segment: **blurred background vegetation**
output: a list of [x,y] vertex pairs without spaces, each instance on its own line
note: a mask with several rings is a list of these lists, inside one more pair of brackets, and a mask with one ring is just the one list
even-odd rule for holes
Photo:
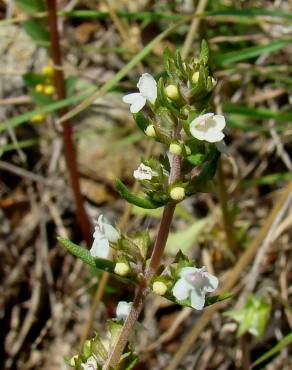
[[149,297],[142,316],[143,327],[137,334],[137,349],[141,359],[136,369],[248,369],[256,362],[254,369],[291,370],[292,314],[291,303],[292,283],[292,216],[291,212],[292,148],[291,72],[292,6],[290,0],[204,1],[181,0],[173,1],[138,0],[101,1],[85,0],[58,1],[58,22],[63,60],[62,69],[66,79],[66,97],[58,100],[51,72],[49,30],[45,3],[38,0],[1,0],[0,5],[0,234],[1,274],[2,278],[1,307],[1,361],[4,369],[65,369],[64,357],[74,354],[81,337],[89,333],[88,324],[94,329],[102,331],[106,318],[114,316],[116,303],[121,299],[132,300],[133,289],[110,279],[105,285],[104,275],[85,266],[63,250],[55,239],[59,234],[81,244],[83,238],[78,221],[63,148],[61,108],[67,107],[66,117],[73,131],[79,177],[86,212],[91,222],[101,213],[128,231],[148,228],[154,237],[161,211],[126,207],[115,190],[115,180],[119,178],[137,190],[132,174],[142,158],[163,151],[160,145],[153,146],[136,128],[126,105],[120,99],[124,93],[133,91],[140,74],[148,71],[156,77],[163,72],[162,55],[166,46],[171,50],[181,49],[183,54],[192,57],[198,55],[201,39],[206,39],[210,49],[211,68],[217,83],[212,104],[215,112],[224,114],[227,120],[226,141],[230,153],[221,160],[216,194],[201,194],[182,203],[177,209],[174,223],[167,247],[168,256],[174,255],[179,248],[221,278],[221,285],[232,291],[233,298],[201,314],[175,305],[157,297]]

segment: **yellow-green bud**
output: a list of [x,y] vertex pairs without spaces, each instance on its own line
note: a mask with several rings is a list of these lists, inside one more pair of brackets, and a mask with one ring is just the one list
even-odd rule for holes
[[37,84],[35,87],[35,91],[39,93],[42,93],[44,90],[44,85],[42,84]]
[[129,273],[130,269],[129,265],[127,263],[123,262],[117,262],[115,266],[114,271],[117,275],[124,276],[125,276]]
[[52,85],[47,85],[46,87],[45,85],[43,92],[44,90],[44,94],[49,95],[53,95],[55,91],[55,87]]
[[155,138],[156,136],[156,132],[154,126],[155,125],[148,125],[145,131],[145,134],[149,137]]
[[185,150],[187,155],[190,155],[191,153],[191,148],[190,150],[189,146],[185,145]]
[[87,357],[91,356],[92,352],[92,347],[91,342],[90,340],[86,340],[84,343],[83,348],[83,352],[86,357]]
[[49,64],[45,66],[42,69],[42,73],[47,76],[52,77],[54,73],[54,69],[52,65]]
[[39,123],[43,121],[44,121],[45,117],[46,117],[45,114],[36,114],[31,117],[31,122],[35,123]]
[[179,99],[180,94],[179,93],[178,87],[176,85],[170,84],[172,85],[168,85],[165,89],[165,90],[167,97],[171,99],[171,100],[175,100]]
[[73,366],[71,367],[75,366],[75,362],[78,358],[78,355],[74,355],[70,360],[69,362],[70,366]]
[[178,187],[173,187],[170,192],[170,196],[173,200],[178,201],[180,201],[184,199],[185,195],[185,189],[182,187],[180,187],[176,186]]
[[194,73],[192,77],[192,81],[193,83],[197,83],[199,79],[199,72],[198,71]]
[[163,296],[167,291],[167,285],[164,283],[160,281],[155,281],[153,284],[152,288],[153,292],[157,294],[158,295],[159,295]]
[[182,149],[180,145],[176,143],[171,143],[169,147],[169,152],[175,155],[180,155],[182,151]]

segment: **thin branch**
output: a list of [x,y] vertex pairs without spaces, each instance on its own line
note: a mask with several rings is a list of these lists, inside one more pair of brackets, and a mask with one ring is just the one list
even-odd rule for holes
[[[144,276],[144,280],[139,287],[133,302],[131,310],[126,320],[116,343],[103,368],[103,370],[115,369],[118,364],[129,337],[134,328],[135,323],[138,319],[143,306],[144,301],[150,290],[149,286],[152,278],[155,274],[159,266],[165,247],[170,229],[171,224],[176,205],[176,203],[172,202],[165,206],[161,220],[158,233],[155,242],[149,264]],[[181,173],[181,157],[174,155],[172,159],[170,175],[169,178],[170,184],[180,179]],[[181,126],[177,125],[175,132],[175,137],[178,138],[180,134]]]
[[[87,244],[90,245],[91,241],[91,233],[92,229],[84,207],[84,201],[81,193],[78,173],[75,155],[74,145],[72,136],[72,128],[69,121],[63,121],[63,138],[65,154],[69,173],[76,206],[78,223],[79,223],[83,237]],[[62,66],[62,61],[57,23],[57,17],[56,0],[46,0],[48,12],[48,17],[51,51],[52,57],[55,67],[54,74],[54,78],[58,99],[62,100],[66,98],[65,84]],[[69,111],[64,107],[59,110],[59,115],[63,116]]]

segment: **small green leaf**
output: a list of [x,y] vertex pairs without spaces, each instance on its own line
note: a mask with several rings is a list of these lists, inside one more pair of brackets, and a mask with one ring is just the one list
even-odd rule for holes
[[45,11],[46,9],[45,5],[43,0],[15,0],[16,5],[28,13],[34,14],[35,13]]
[[23,23],[23,27],[27,34],[31,37],[33,41],[43,44],[48,45],[49,40],[49,36],[48,32],[45,28],[40,22],[33,20],[28,20]]
[[118,180],[117,179],[116,186],[116,187],[122,198],[123,198],[130,203],[142,208],[149,209],[154,209],[162,206],[163,204],[154,203],[154,202],[148,199],[142,198],[139,197],[131,193],[128,189],[123,183],[122,181]]
[[207,42],[204,40],[202,40],[201,47],[201,48],[200,58],[203,62],[205,66],[208,62],[209,56],[209,50]]
[[188,161],[192,164],[196,166],[202,164],[205,160],[206,159],[206,155],[199,153],[197,154],[189,155],[187,158]]
[[47,78],[43,75],[29,72],[22,75],[22,78],[24,82],[27,86],[34,87],[38,84],[44,84],[46,79]]
[[133,114],[133,116],[138,127],[144,132],[149,124],[151,124],[151,123],[142,113],[138,112],[139,113]]
[[75,244],[69,240],[65,238],[61,237],[58,237],[57,240],[72,254],[80,259],[84,262],[92,267],[108,272],[113,273],[114,271],[115,263],[111,261],[105,259],[99,258],[95,258],[91,256],[90,251],[80,246]]
[[242,309],[238,310],[232,310],[225,313],[225,315],[233,318],[239,325],[237,335],[240,336],[247,332],[248,332],[255,336],[259,339],[263,336],[270,314],[271,306],[261,298],[256,297],[255,295],[251,295],[248,299],[245,305]]
[[30,93],[30,94],[36,104],[40,106],[46,106],[52,103],[53,103],[54,100],[53,100],[52,96],[44,95],[46,94],[39,93],[35,91],[34,91]]

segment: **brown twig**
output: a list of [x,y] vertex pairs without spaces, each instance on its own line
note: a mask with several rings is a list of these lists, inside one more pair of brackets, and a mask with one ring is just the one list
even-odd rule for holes
[[[90,245],[91,241],[91,226],[84,207],[83,197],[80,189],[79,176],[76,162],[75,153],[72,135],[72,128],[69,121],[63,121],[63,137],[65,154],[73,192],[76,206],[78,223],[79,223],[83,237],[87,244]],[[46,0],[48,12],[48,18],[51,52],[52,57],[55,67],[54,78],[58,99],[62,100],[66,98],[65,84],[62,66],[62,61],[57,23],[57,17],[56,0]],[[67,108],[64,107],[59,110],[59,115],[62,116],[67,113]]]

